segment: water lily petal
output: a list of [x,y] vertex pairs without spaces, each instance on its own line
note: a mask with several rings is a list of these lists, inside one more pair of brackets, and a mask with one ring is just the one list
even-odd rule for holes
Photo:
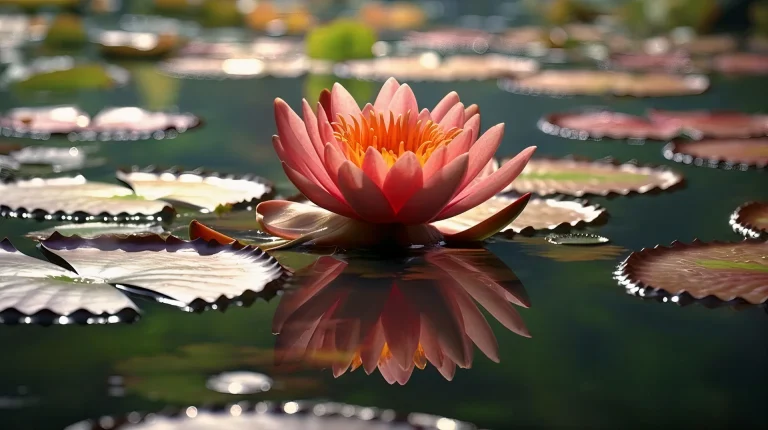
[[398,286],[393,286],[382,313],[381,321],[386,340],[395,362],[403,369],[407,369],[413,362],[413,357],[419,342],[420,324],[420,315],[408,302]]
[[477,114],[479,114],[479,107],[477,104],[473,104],[465,108],[465,113],[464,117],[466,121],[467,120]]
[[522,151],[512,159],[508,161],[498,170],[486,178],[463,190],[451,202],[433,221],[452,217],[468,210],[486,201],[507,187],[523,170],[533,154],[536,148],[532,146]]
[[302,99],[303,120],[306,126],[306,129],[311,142],[322,164],[324,157],[324,146],[320,135],[317,117],[315,115],[306,99]]
[[331,106],[330,117],[335,121],[338,115],[349,116],[356,118],[360,116],[361,110],[353,96],[339,83],[334,83],[331,93]]
[[341,191],[350,207],[361,217],[365,220],[376,223],[389,223],[393,221],[395,215],[386,197],[379,187],[359,168],[350,161],[345,161],[340,168],[338,182]]
[[454,90],[445,96],[435,107],[431,112],[432,119],[436,122],[440,122],[443,118],[454,106],[460,102],[459,96]]
[[417,119],[424,125],[427,121],[431,120],[431,115],[428,109],[425,108],[421,110]]
[[347,159],[336,146],[331,143],[326,143],[325,148],[325,168],[331,179],[334,183],[338,184],[338,176],[341,166]]
[[454,297],[460,309],[460,314],[463,319],[466,334],[488,358],[497,363],[500,362],[497,339],[487,321],[466,291],[462,288],[454,288],[455,292]]
[[334,135],[333,129],[330,123],[327,118],[325,109],[322,105],[318,103],[318,123],[321,140],[324,144],[332,143],[337,149],[342,150],[341,144],[337,140]]
[[471,144],[474,145],[478,138],[481,126],[481,119],[479,114],[475,114],[467,120],[464,126],[464,130],[472,130]]
[[[333,122],[334,118],[330,116],[331,110],[331,91],[327,89],[323,89],[319,96],[319,102],[318,100],[319,105],[323,107],[323,117],[325,117],[327,121]],[[321,111],[318,108],[318,117]]]
[[439,124],[445,131],[450,130],[454,128],[462,128],[465,122],[464,119],[464,106],[462,103],[458,103],[453,106],[439,122]]
[[362,110],[362,116],[363,118],[367,118],[369,117],[371,112],[374,112],[374,108],[372,104],[371,103],[367,103]]
[[390,169],[385,179],[382,189],[390,205],[395,212],[399,212],[403,205],[423,186],[423,176],[422,169],[416,155],[412,152],[408,151],[400,157]]
[[502,140],[504,133],[504,124],[502,123],[488,129],[472,146],[469,151],[469,163],[467,175],[462,183],[462,188],[471,182],[494,156]]
[[468,160],[468,154],[462,154],[426,181],[423,188],[414,194],[397,214],[398,220],[406,224],[419,224],[427,222],[440,212],[443,207],[447,204],[456,192],[467,170]]
[[323,228],[324,224],[337,215],[322,208],[295,202],[274,200],[261,203],[256,207],[257,219],[265,232],[283,238],[293,240]]
[[517,311],[509,302],[505,300],[506,295],[505,290],[495,283],[489,282],[487,278],[483,277],[472,276],[470,277],[464,277],[461,284],[468,293],[494,317],[503,325],[510,330],[524,337],[531,337],[530,333],[525,325],[524,321]]
[[442,146],[436,150],[431,154],[429,158],[426,162],[423,167],[423,176],[424,180],[428,180],[431,177],[437,172],[441,170],[450,160],[448,160],[448,154],[449,152],[447,146]]
[[526,206],[531,196],[529,192],[490,217],[475,225],[465,230],[459,232],[446,230],[445,228],[441,228],[441,223],[436,223],[433,225],[439,229],[444,236],[446,241],[450,243],[462,243],[482,241],[492,236],[502,230],[516,219]]
[[421,321],[420,342],[426,358],[436,367],[442,366],[445,358],[443,353],[438,344],[437,337],[428,320],[422,317]]
[[391,77],[384,83],[379,92],[373,106],[376,112],[381,113],[389,109],[390,103],[395,94],[400,87],[400,85],[396,79]]
[[383,328],[380,320],[379,320],[367,337],[361,350],[361,357],[362,365],[366,373],[370,375],[376,368],[381,357],[385,342],[385,338]]
[[384,181],[387,175],[388,167],[380,152],[373,147],[368,147],[365,154],[362,167],[363,171],[373,183],[380,188],[383,188]]
[[401,114],[404,118],[407,112],[411,112],[409,118],[409,124],[411,128],[416,125],[419,110],[418,109],[418,104],[415,96],[411,88],[408,84],[403,84],[395,93],[387,109],[394,114],[396,119]]
[[285,163],[282,163],[283,169],[290,180],[297,188],[301,192],[312,202],[321,207],[338,214],[352,218],[357,218],[359,217],[350,207],[347,202],[332,195],[297,171],[293,169]]
[[472,137],[474,130],[468,129],[465,128],[462,132],[453,139],[447,146],[447,161],[450,162],[451,161],[460,155],[468,152],[473,142]]

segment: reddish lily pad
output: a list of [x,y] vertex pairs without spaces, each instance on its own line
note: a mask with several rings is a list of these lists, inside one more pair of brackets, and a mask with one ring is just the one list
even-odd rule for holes
[[768,55],[752,53],[736,53],[732,54],[725,54],[715,57],[713,61],[713,68],[717,71],[727,74],[752,75],[763,75],[768,74]]
[[345,78],[384,80],[394,77],[401,80],[424,81],[485,80],[512,75],[516,76],[532,74],[538,70],[538,64],[535,60],[491,54],[481,56],[473,55],[457,55],[444,58],[433,52],[429,52],[406,57],[386,57],[367,60],[354,60],[338,65],[335,70],[336,75]]
[[539,121],[539,128],[548,134],[579,140],[608,138],[613,139],[642,139],[669,140],[679,135],[679,127],[674,124],[657,124],[642,117],[607,111],[598,111],[594,112],[554,114],[546,116]]
[[117,178],[131,187],[137,196],[151,200],[161,200],[177,204],[193,206],[205,211],[213,211],[219,206],[248,207],[272,196],[273,188],[270,182],[257,176],[252,175],[234,176],[200,170],[190,171],[181,171],[176,169],[162,170],[153,168],[143,169],[135,168],[130,171],[121,170],[117,172]]
[[195,57],[178,57],[161,62],[159,67],[162,72],[170,76],[180,78],[205,79],[238,79],[259,78],[267,76],[282,77],[295,77],[303,75],[307,72],[309,65],[307,58],[300,56],[293,56],[284,58],[264,59],[253,57],[217,58]]
[[671,54],[618,54],[612,55],[609,61],[610,67],[623,70],[638,71],[656,71],[663,70],[671,72],[691,72],[697,69],[689,56],[676,53]]
[[461,28],[451,28],[428,31],[413,31],[408,33],[404,36],[404,40],[410,47],[447,52],[466,51],[470,52],[483,53],[487,51],[491,42],[493,35],[487,32],[480,30]]
[[634,74],[618,72],[583,70],[546,70],[534,75],[517,79],[503,79],[498,83],[501,89],[515,93],[535,95],[545,94],[558,96],[569,95],[592,95],[596,96],[607,95],[643,97],[657,97],[701,94],[709,88],[709,81],[707,77],[700,75],[690,75],[686,76],[660,73]]
[[768,133],[768,115],[754,115],[745,113],[728,111],[671,111],[651,110],[649,114],[650,120],[659,127],[671,127],[676,126],[695,138],[740,138],[764,136]]
[[562,194],[580,197],[587,194],[602,195],[617,194],[644,193],[654,190],[666,190],[683,183],[683,177],[678,173],[665,167],[641,166],[631,163],[620,164],[608,161],[594,161],[570,158],[558,159],[539,158],[530,160],[524,170],[510,185],[506,191],[514,191],[518,193],[525,193],[529,192],[540,195]]
[[670,160],[687,164],[719,168],[745,170],[752,168],[762,169],[768,167],[768,138],[753,138],[749,139],[711,139],[695,141],[681,139],[675,140],[666,145],[663,150],[664,157]]
[[736,233],[740,234],[749,238],[760,238],[764,239],[768,238],[768,202],[750,202],[741,206],[731,215],[730,224]]
[[[500,231],[500,233],[514,234],[519,233],[526,235],[532,234],[538,231],[565,231],[574,228],[582,228],[586,226],[603,220],[607,215],[604,209],[596,205],[591,205],[584,201],[578,201],[534,198],[530,200],[521,214],[509,225]],[[434,223],[442,231],[463,231],[483,221],[508,206],[516,200],[516,196],[498,195],[478,206],[460,215]]]
[[675,242],[669,247],[660,246],[635,252],[619,265],[615,275],[620,284],[633,294],[648,298],[658,298],[667,301],[671,295],[673,302],[679,302],[680,298],[705,299],[728,303],[739,303],[760,304],[768,301],[768,242],[757,239],[748,239],[737,243],[712,242],[706,243],[697,240],[690,244]]

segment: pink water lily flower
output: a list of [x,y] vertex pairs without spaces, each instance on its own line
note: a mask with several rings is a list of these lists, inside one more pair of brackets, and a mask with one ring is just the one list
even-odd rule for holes
[[344,87],[337,83],[332,90],[322,92],[315,115],[307,101],[303,100],[302,119],[280,98],[274,102],[278,133],[272,141],[285,173],[293,184],[316,206],[287,201],[269,201],[257,205],[257,218],[264,231],[281,238],[324,245],[367,246],[393,241],[401,245],[425,245],[442,242],[483,240],[507,225],[521,212],[528,200],[527,195],[490,218],[463,232],[442,233],[430,223],[458,215],[486,201],[509,185],[522,171],[535,149],[530,146],[500,168],[493,168],[493,157],[502,140],[505,125],[497,124],[480,137],[480,115],[477,105],[465,107],[455,92],[448,93],[432,110],[420,109],[411,87],[391,78],[382,87],[373,105],[368,104],[362,109]]

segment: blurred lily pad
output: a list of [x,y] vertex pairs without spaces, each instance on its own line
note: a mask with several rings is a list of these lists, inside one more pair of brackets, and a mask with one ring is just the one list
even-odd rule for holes
[[24,236],[37,240],[43,240],[48,238],[55,233],[58,233],[65,236],[72,236],[76,235],[87,239],[91,239],[101,235],[124,236],[139,234],[140,235],[153,234],[162,235],[164,231],[163,225],[149,223],[145,224],[111,223],[106,223],[96,222],[94,223],[64,224],[44,230],[40,230],[28,233]]
[[679,75],[659,73],[633,74],[620,72],[585,70],[546,70],[532,76],[515,79],[503,79],[498,83],[501,89],[515,93],[537,95],[543,94],[556,95],[612,95],[619,96],[652,97],[690,95],[701,94],[709,88],[709,79],[702,75]]
[[698,141],[679,139],[672,141],[663,148],[664,157],[669,160],[697,166],[718,167],[730,170],[732,169],[745,170],[752,168],[762,169],[768,167],[768,138],[752,138],[750,139],[709,139]]
[[681,298],[689,297],[698,300],[713,300],[717,302],[757,304],[765,303],[768,299],[768,242],[758,239],[747,239],[738,243],[715,242],[706,243],[696,240],[690,244],[675,242],[669,247],[659,246],[635,252],[619,265],[615,273],[615,278],[629,293],[648,298],[656,298],[665,301],[679,302]]
[[529,254],[559,262],[586,262],[593,261],[614,260],[627,250],[619,246],[609,245],[580,247],[560,246],[549,243],[542,237],[519,237],[514,240],[524,245],[523,249]]
[[267,76],[282,77],[297,77],[306,73],[310,65],[305,56],[292,56],[283,58],[265,59],[253,57],[213,58],[191,56],[172,58],[164,61],[159,64],[160,71],[170,76],[181,78],[222,80],[223,79],[240,79],[259,78]]
[[718,56],[713,59],[713,68],[720,73],[739,75],[764,75],[768,74],[768,55],[759,53],[732,53],[730,54],[723,54]]
[[95,38],[94,42],[98,45],[102,55],[110,57],[127,58],[155,58],[167,56],[171,54],[183,45],[183,41],[179,35],[168,33],[158,34],[147,32],[134,32],[115,30],[102,32]]
[[58,14],[51,22],[47,33],[43,42],[45,46],[53,48],[79,48],[87,42],[87,35],[82,18],[73,14]]
[[587,233],[553,234],[546,235],[547,242],[557,245],[568,245],[583,246],[602,245],[611,241],[607,238],[596,234]]
[[36,146],[16,147],[0,145],[0,166],[4,165],[3,158],[7,159],[10,168],[17,170],[26,175],[41,175],[53,172],[58,173],[82,168],[86,166],[94,166],[100,164],[101,159],[88,159],[86,152],[83,148],[73,147],[52,147]]
[[200,170],[190,171],[183,171],[174,169],[162,170],[151,167],[146,169],[135,168],[130,171],[117,171],[117,178],[132,188],[137,196],[152,200],[162,200],[176,204],[192,206],[205,211],[214,211],[218,206],[227,205],[237,208],[251,206],[273,195],[273,188],[271,183],[265,179],[252,175],[234,176]]
[[6,238],[0,244],[0,323],[46,323],[68,324],[74,322],[84,323],[132,321],[138,317],[138,311],[134,303],[123,294],[102,280],[83,278],[79,274],[46,261],[30,257],[16,250]]
[[[573,228],[579,228],[598,221],[607,215],[604,209],[596,205],[591,205],[583,201],[571,201],[567,200],[534,198],[530,200],[521,214],[509,225],[500,232],[530,234],[543,230],[545,231],[556,230],[561,231]],[[451,218],[433,223],[443,231],[453,230],[462,231],[479,223],[516,201],[516,196],[499,195],[466,212]]]
[[768,238],[768,202],[750,202],[741,206],[731,215],[730,224],[735,232],[749,238]]
[[580,140],[609,138],[614,139],[641,139],[668,140],[678,136],[680,129],[678,125],[670,123],[658,124],[642,117],[607,111],[587,111],[585,112],[561,113],[547,115],[539,121],[538,126],[544,132],[551,135]]
[[524,170],[507,188],[521,194],[529,192],[540,195],[563,194],[581,197],[586,194],[604,195],[615,194],[627,195],[631,193],[644,193],[654,190],[665,190],[682,183],[683,179],[682,175],[665,167],[641,166],[631,163],[620,164],[607,160],[594,161],[572,158],[554,159],[541,158],[530,160]]
[[0,81],[0,86],[11,86],[20,90],[37,91],[103,90],[126,84],[129,80],[129,74],[125,69],[115,66],[96,63],[77,63],[72,57],[61,57],[39,58],[28,65],[12,64],[6,69]]

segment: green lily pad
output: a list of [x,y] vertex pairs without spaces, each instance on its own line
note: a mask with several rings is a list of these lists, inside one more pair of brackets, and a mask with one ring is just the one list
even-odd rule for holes
[[633,253],[618,266],[615,276],[619,283],[631,293],[649,298],[659,298],[665,301],[679,302],[683,298],[702,299],[728,303],[762,304],[768,301],[768,241],[757,239],[748,239],[741,242],[733,243],[715,242],[707,243],[696,240],[691,245],[675,242],[669,247],[659,246]]
[[620,255],[627,251],[623,248],[615,245],[589,246],[559,246],[549,243],[544,237],[519,237],[515,239],[515,243],[521,243],[526,254],[549,259],[558,262],[583,262],[613,260]]
[[741,206],[731,215],[730,224],[735,232],[749,238],[768,238],[768,202],[750,202]]
[[110,57],[127,58],[156,58],[168,56],[181,46],[183,42],[180,37],[174,34],[158,34],[147,32],[132,32],[115,30],[117,31],[105,31],[98,35],[95,41],[99,46],[102,55]]
[[37,240],[45,240],[55,233],[58,233],[65,236],[72,236],[76,235],[87,239],[91,239],[103,235],[119,236],[156,234],[161,235],[165,232],[162,225],[150,223],[144,224],[114,223],[108,223],[94,222],[90,223],[67,224],[61,225],[47,229],[26,233],[26,237]]
[[607,238],[596,234],[580,233],[575,233],[573,234],[551,234],[546,237],[546,240],[550,243],[557,245],[574,245],[580,246],[603,245],[611,241]]
[[11,65],[5,71],[0,81],[0,86],[6,86],[11,85],[19,90],[38,91],[64,91],[87,90],[103,90],[126,84],[130,77],[126,70],[118,67],[96,63],[77,63],[70,57],[52,57],[35,60],[29,65]]
[[604,195],[615,194],[645,193],[654,190],[665,190],[681,184],[683,180],[682,175],[665,167],[641,166],[632,163],[621,164],[604,161],[593,161],[569,158],[561,159],[551,159],[542,158],[530,160],[524,170],[507,188],[521,194],[528,192],[540,195],[563,194],[581,197],[586,194]]

